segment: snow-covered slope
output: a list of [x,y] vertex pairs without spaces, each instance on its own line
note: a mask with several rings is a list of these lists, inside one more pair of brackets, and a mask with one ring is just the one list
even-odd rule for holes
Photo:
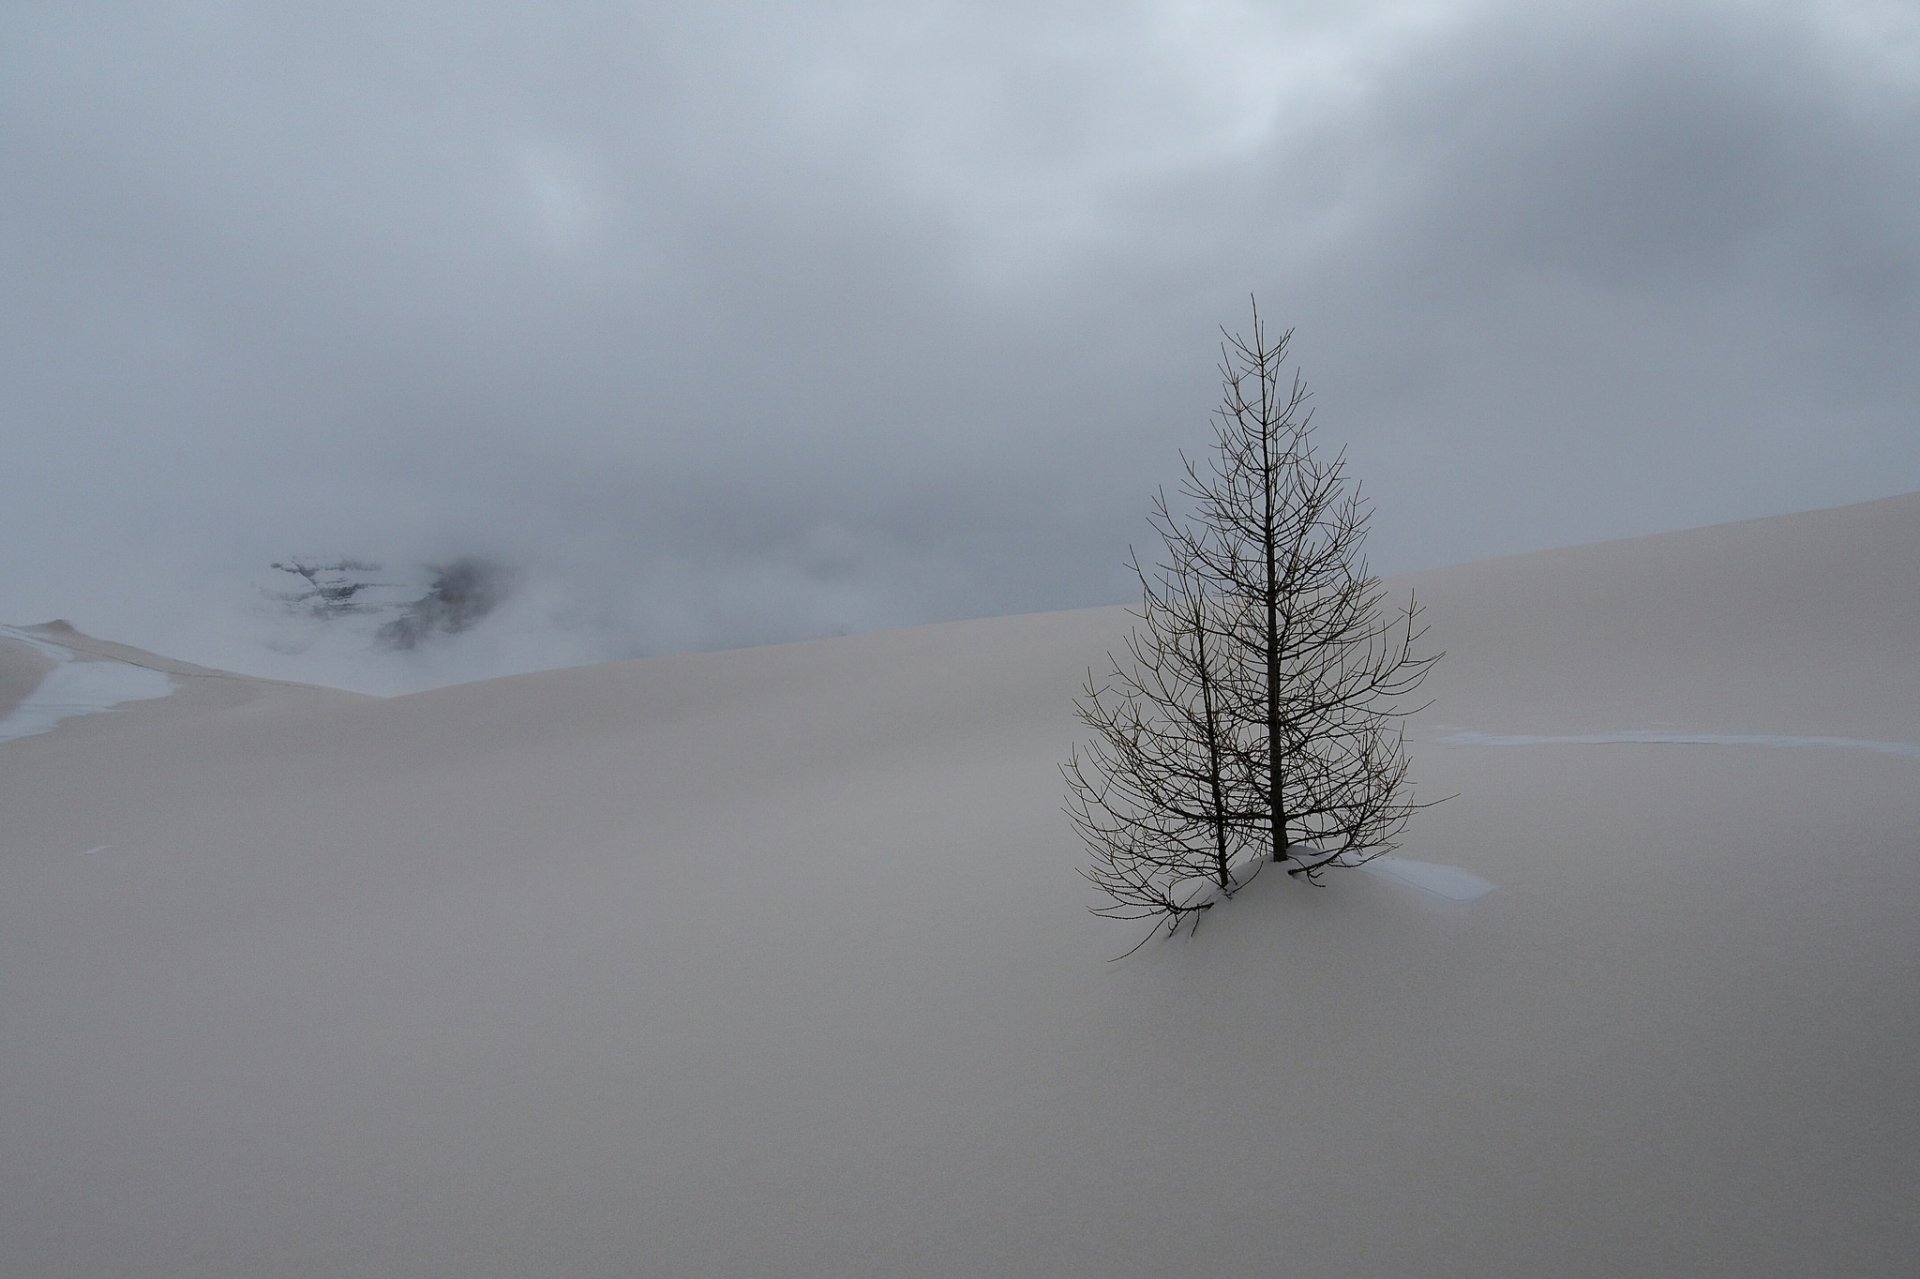
[[[272,701],[302,703],[359,698],[339,690],[246,677],[184,662],[85,635],[61,620],[30,627],[0,626],[0,742],[47,733],[73,719],[118,711],[134,704],[190,691],[169,707],[168,719],[230,709],[265,697]],[[141,724],[149,727],[162,721],[143,718]]]
[[7,652],[0,660],[0,685],[8,689],[0,709],[0,742],[47,732],[66,719],[110,711],[122,704],[168,696],[174,688],[168,673],[149,666],[114,660],[77,660],[74,650],[19,628],[0,626],[0,643]]
[[[1110,963],[1137,935],[1091,916],[1054,765],[1078,733],[1069,702],[1080,677],[1125,631],[1119,609],[1037,616],[523,676],[384,701],[215,678],[0,746],[0,1262],[7,1275],[1075,1275],[1900,1274],[1920,1249],[1920,1097],[1911,1073],[1920,1041],[1920,761],[1895,752],[1759,747],[1746,736],[1919,743],[1920,496],[1845,509],[1469,566],[1416,578],[1448,657],[1412,735],[1424,794],[1460,794],[1411,826],[1404,857],[1449,871],[1338,875],[1322,891],[1266,874],[1185,937]],[[1502,745],[1468,735],[1617,740]]]

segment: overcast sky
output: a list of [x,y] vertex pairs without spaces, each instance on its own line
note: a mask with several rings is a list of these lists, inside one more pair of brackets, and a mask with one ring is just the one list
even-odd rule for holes
[[416,562],[484,552],[523,570],[519,612],[460,674],[1123,600],[1149,494],[1208,433],[1219,325],[1243,326],[1249,293],[1294,340],[1326,445],[1343,445],[1377,507],[1371,557],[1388,572],[1920,489],[1920,13],[1909,3],[1168,2],[560,3],[81,4],[9,0],[0,31],[0,621],[69,617],[85,629],[197,660],[246,665],[268,562],[301,551]]

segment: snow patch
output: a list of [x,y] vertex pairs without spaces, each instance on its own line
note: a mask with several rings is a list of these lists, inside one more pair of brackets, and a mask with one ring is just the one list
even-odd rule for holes
[[1517,735],[1462,731],[1450,733],[1440,739],[1444,744],[1493,747],[1548,745],[1629,744],[1667,744],[1745,746],[1781,748],[1836,749],[1862,750],[1920,759],[1920,746],[1912,743],[1823,736],[1687,733],[1653,730],[1630,730],[1568,735]]
[[1364,863],[1360,868],[1382,878],[1404,884],[1449,901],[1466,902],[1478,899],[1497,887],[1494,883],[1461,868],[1383,855]]
[[174,681],[163,672],[119,661],[103,660],[78,661],[72,651],[12,627],[0,626],[0,637],[24,644],[57,663],[13,712],[0,721],[0,742],[46,733],[65,719],[112,710],[125,702],[162,698],[174,692]]

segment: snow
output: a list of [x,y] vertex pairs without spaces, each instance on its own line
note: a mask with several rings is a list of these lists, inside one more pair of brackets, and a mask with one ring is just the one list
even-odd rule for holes
[[1382,855],[1365,863],[1360,869],[1386,880],[1411,887],[1436,897],[1455,902],[1468,902],[1476,900],[1494,889],[1496,885],[1490,881],[1458,867],[1412,860],[1391,855]]
[[1220,890],[1216,879],[1203,875],[1185,877],[1175,882],[1168,891],[1168,895],[1175,906],[1190,909],[1197,908],[1209,902]]
[[[1224,899],[1231,894],[1222,892],[1216,878],[1206,875],[1198,875],[1176,881],[1169,890],[1169,896],[1175,905],[1190,909],[1198,907],[1217,897]],[[1229,860],[1228,873],[1234,884],[1233,893],[1253,882],[1268,861],[1258,848],[1241,851]]]
[[[1360,861],[1352,855],[1330,858],[1324,850],[1302,845],[1290,845],[1289,864],[1304,868],[1327,867],[1329,875],[1340,869],[1358,869],[1394,883],[1420,890],[1428,895],[1454,902],[1471,902],[1490,892],[1497,886],[1493,882],[1455,866],[1413,860],[1389,854],[1378,854]],[[1327,875],[1316,877],[1324,881]]]
[[[1444,900],[1463,903],[1476,900],[1497,887],[1493,882],[1458,867],[1414,860],[1383,853],[1361,863],[1356,869]],[[1223,896],[1215,879],[1203,875],[1177,881],[1169,894],[1176,905],[1193,908]],[[1237,890],[1248,885],[1267,863],[1259,854],[1245,855],[1230,868]],[[1315,850],[1294,846],[1301,849],[1275,870],[1284,876],[1288,864],[1319,867],[1327,858]]]
[[[1920,1250],[1920,1103],[1911,1065],[1920,1055],[1920,789],[1904,754],[1870,750],[1480,749],[1429,746],[1447,724],[1585,730],[1624,724],[1869,742],[1920,742],[1912,636],[1920,633],[1920,498],[1418,575],[1444,660],[1409,731],[1418,798],[1458,797],[1416,814],[1393,854],[1311,886],[1271,865],[1186,931],[1113,962],[1144,930],[1095,918],[1055,766],[1080,731],[1071,695],[1129,624],[1123,609],[997,619],[832,641],[541,673],[384,700],[183,672],[175,694],[0,746],[0,1274],[183,1279],[226,1275],[964,1277],[1141,1279],[1169,1275],[1904,1275]],[[7,639],[0,658],[49,661]]]
[[30,693],[0,721],[0,742],[47,733],[66,719],[109,711],[127,703],[166,697],[174,691],[174,681],[164,672],[113,660],[77,660],[73,651],[11,626],[0,626],[0,638],[22,645],[55,663]]

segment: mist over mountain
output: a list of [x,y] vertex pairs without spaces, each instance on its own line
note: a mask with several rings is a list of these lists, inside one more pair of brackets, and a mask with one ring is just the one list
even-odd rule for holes
[[[521,572],[490,557],[467,554],[436,563],[395,563],[367,557],[300,555],[272,562],[273,581],[253,583],[258,600],[251,610],[259,624],[255,668],[269,667],[284,675],[382,692],[407,691],[494,673],[493,645],[485,642],[463,653],[460,644],[502,612],[523,582]],[[537,613],[517,619],[523,633],[542,630]],[[564,613],[547,612],[546,628],[558,631],[568,625]]]
[[[668,516],[695,518],[678,510],[598,526],[591,536],[566,534],[515,514],[509,535],[462,526],[440,534],[373,520],[361,534],[329,544],[316,537],[293,555],[237,555],[229,561],[159,562],[106,612],[74,609],[76,624],[101,630],[124,618],[123,632],[154,646],[158,635],[206,664],[261,677],[315,683],[386,695],[548,668],[825,638],[936,620],[989,615],[1005,583],[972,562],[976,551],[929,536],[911,547],[844,521],[793,529],[770,513],[762,526],[733,529],[715,554],[691,549],[657,526]],[[1130,598],[1113,548],[1087,552],[1088,570],[1017,601],[1007,612],[1038,612],[1054,599],[1114,603]],[[1018,563],[1024,526],[1000,527],[996,563]],[[745,542],[762,566],[745,571],[724,561]]]
[[374,622],[370,645],[374,650],[409,651],[468,632],[499,608],[512,593],[516,574],[503,564],[478,556],[463,556],[447,563],[389,569],[381,563],[362,559],[306,556],[275,562],[271,567],[294,578],[298,585],[264,592],[290,620],[303,626],[267,642],[279,652],[299,653],[310,647],[319,627],[358,623],[358,630]]
[[[191,590],[154,591],[149,631],[170,634],[206,663],[246,674],[390,695],[537,670],[661,655],[810,640],[886,628],[927,615],[951,621],[985,608],[960,569],[918,578],[887,557],[865,555],[846,538],[822,537],[781,556],[780,566],[716,586],[704,559],[608,544],[525,550],[512,557],[473,551],[417,559],[368,554],[304,554],[222,572],[206,572]],[[903,616],[889,605],[892,582],[921,601],[916,611]],[[877,566],[889,576],[887,586],[859,580],[855,566]]]

